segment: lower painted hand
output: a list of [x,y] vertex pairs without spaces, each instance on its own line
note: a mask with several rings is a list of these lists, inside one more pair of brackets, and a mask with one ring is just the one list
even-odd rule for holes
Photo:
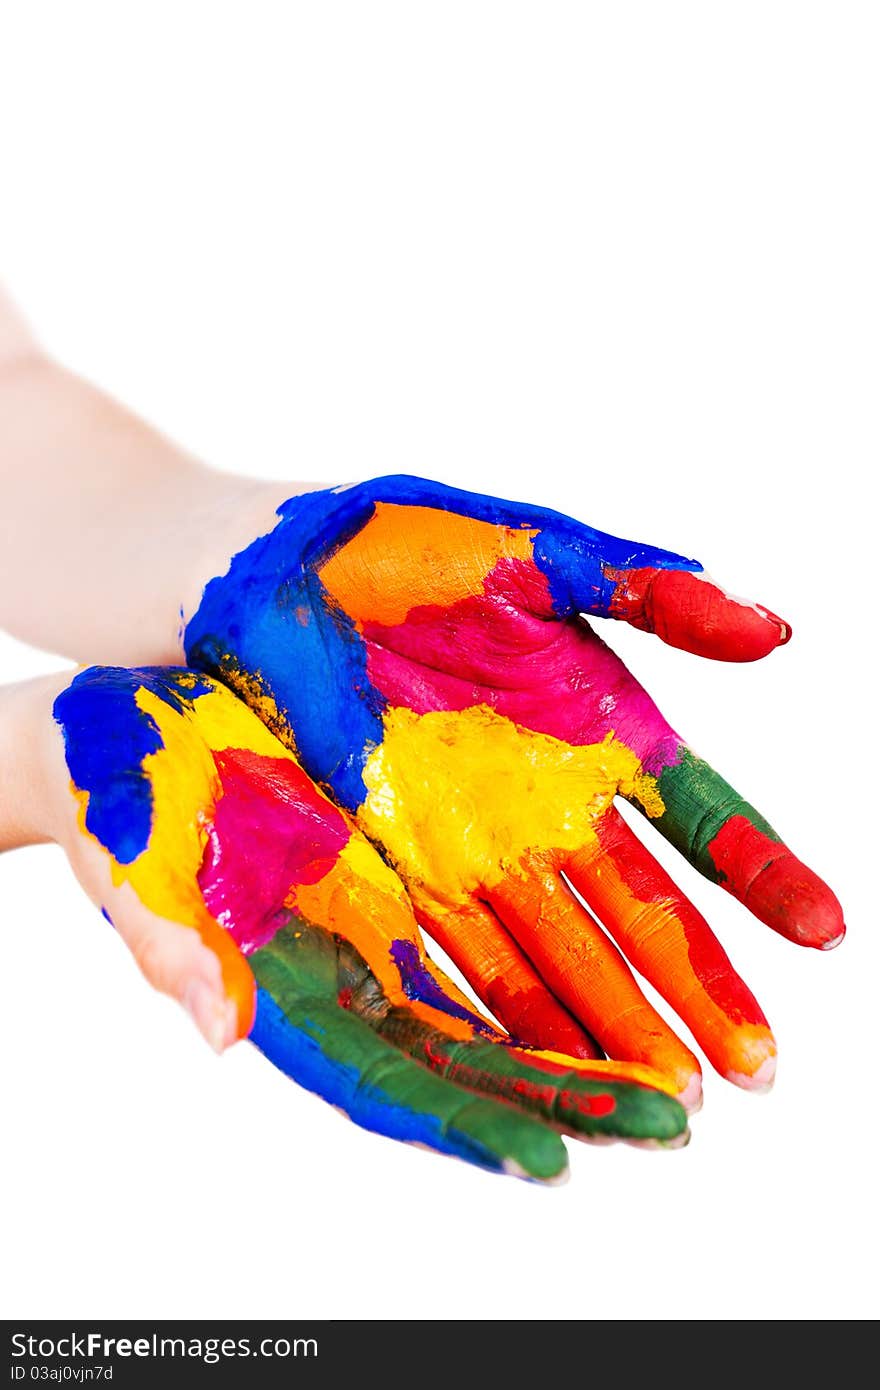
[[563,1134],[676,1145],[687,1138],[686,1117],[667,1079],[640,1065],[579,1058],[519,1046],[487,1019],[427,957],[403,884],[347,817],[318,790],[291,754],[244,704],[212,679],[181,668],[91,668],[78,675],[53,703],[72,795],[62,840],[82,882],[125,937],[152,983],[182,999],[216,1048],[247,1035],[278,1067],[373,1131],[449,1153],[488,1168],[551,1181],[566,1170]]

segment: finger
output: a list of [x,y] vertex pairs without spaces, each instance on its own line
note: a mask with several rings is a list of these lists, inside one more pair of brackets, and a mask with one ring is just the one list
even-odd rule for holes
[[[130,943],[146,975],[159,988],[186,1003],[211,1045],[218,1049],[250,1031],[254,1009],[254,980],[235,942],[212,916],[195,885],[204,854],[205,817],[216,796],[216,767],[207,746],[192,728],[204,711],[198,701],[243,711],[223,688],[209,689],[197,675],[174,668],[92,668],[79,673],[56,700],[52,711],[61,731],[77,819],[77,833],[66,849],[88,891],[100,884],[99,899]],[[264,727],[245,712],[249,730],[266,739]]]
[[599,1042],[610,1058],[637,1061],[664,1073],[674,1084],[676,1093],[688,1109],[696,1108],[701,1094],[700,1064],[643,995],[623,957],[562,880],[554,862],[533,856],[530,862],[486,893],[488,900],[551,989]]
[[534,561],[548,578],[554,610],[561,617],[578,612],[620,619],[640,629],[654,633],[670,645],[706,657],[731,661],[756,660],[791,639],[790,626],[765,607],[731,596],[709,579],[699,563],[670,551],[666,551],[599,532],[569,518],[533,510],[532,523],[541,526],[534,538]]
[[553,510],[469,492],[414,477],[394,476],[373,479],[351,490],[312,495],[313,533],[320,538],[306,550],[306,562],[316,565],[325,589],[355,623],[373,622],[392,627],[403,621],[411,610],[427,606],[449,607],[480,592],[499,564],[511,579],[516,574],[524,599],[545,614],[567,616],[579,610],[607,614],[617,583],[605,571],[657,568],[698,571],[700,566],[682,555],[610,536]]
[[766,1089],[772,1084],[776,1062],[776,1046],[764,1015],[706,923],[613,807],[597,826],[597,842],[567,859],[565,873],[612,935],[631,964],[664,996],[691,1030],[713,1066],[729,1080],[747,1089]]
[[478,1097],[425,1067],[380,1035],[366,1017],[339,1003],[337,945],[331,933],[284,928],[250,959],[259,984],[256,1016],[250,1039],[282,1071],[342,1110],[363,1127],[398,1140],[423,1145],[489,1169],[550,1181],[560,1179],[567,1170],[567,1156],[560,1135],[551,1127],[498,1100]]
[[677,761],[663,768],[657,781],[664,811],[651,822],[695,868],[738,898],[760,920],[795,943],[827,950],[841,942],[845,932],[842,908],[830,888],[789,850],[769,823],[702,759],[682,744]]
[[[418,1014],[412,1005],[392,1003],[381,981],[349,942],[301,924],[295,930],[283,929],[254,963],[261,983],[286,1010],[288,995],[301,996],[306,981],[309,998],[319,996],[364,1022],[385,1040],[452,1086],[530,1111],[551,1125],[582,1137],[620,1138],[674,1144],[686,1141],[686,1117],[678,1101],[669,1094],[669,1083],[654,1073],[603,1061],[575,1062],[554,1054],[533,1054],[516,1048],[473,1013],[465,1013],[453,998],[444,999],[444,976],[432,963],[422,958],[418,993],[412,996],[422,1005]],[[403,975],[404,993],[409,996],[407,975]]]
[[93,843],[81,838],[68,846],[68,855],[80,879],[128,947],[144,977],[156,989],[182,1003],[211,1047],[219,1053],[251,1030],[255,1005],[255,987],[250,968],[233,940],[205,910],[191,917],[191,925],[162,915],[147,907],[130,883],[113,884],[105,854]]
[[641,630],[655,634],[668,644],[703,657],[734,662],[757,660],[790,640],[791,630],[788,624],[764,607],[735,598],[716,585],[701,571],[646,567],[622,569],[606,568],[604,577],[615,585],[603,616],[620,619]]
[[417,916],[424,927],[456,964],[479,997],[512,1037],[520,1042],[580,1058],[600,1058],[603,1054],[595,1041],[551,992],[494,913],[480,902],[472,901],[457,911],[442,912],[416,900]]
[[[147,907],[130,881],[115,887],[106,885],[101,897],[108,914],[133,953],[143,974],[154,987],[182,1002],[211,1046],[219,1052],[238,1039],[248,1036],[254,1019],[255,991],[252,972],[232,936],[223,929],[195,894],[179,900],[171,893],[165,899],[169,911],[179,904],[180,916],[177,921]],[[105,862],[92,875],[108,876]]]
[[575,1066],[560,1054],[535,1053],[507,1045],[504,1041],[478,1038],[454,1038],[442,1028],[433,1028],[407,1010],[391,1009],[379,1027],[381,1035],[450,1081],[471,1090],[507,1101],[578,1137],[678,1144],[687,1141],[687,1115],[682,1103],[668,1091],[669,1081],[647,1068],[642,1070],[638,1081],[626,1075],[625,1065],[593,1059]]
[[[456,1039],[484,1038],[513,1050],[537,1064],[577,1071],[578,1075],[597,1079],[604,1083],[611,1081],[633,1082],[674,1094],[675,1088],[671,1081],[653,1068],[637,1062],[592,1058],[576,1058],[553,1049],[527,1046],[503,1032],[477,1009],[435,963],[427,957],[417,939],[392,941],[390,954],[395,970],[393,979],[372,965],[368,966],[347,940],[343,945],[350,958],[355,958],[371,978],[370,989],[380,988],[382,996],[378,1010],[375,999],[370,999],[370,1015],[374,1020],[384,1015],[385,1008],[402,1010],[430,1029],[439,1028]],[[345,991],[347,1007],[353,1007],[364,991],[353,991],[350,980]]]

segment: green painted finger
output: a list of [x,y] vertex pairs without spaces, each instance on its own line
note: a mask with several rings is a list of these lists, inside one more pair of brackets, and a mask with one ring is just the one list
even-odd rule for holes
[[403,1009],[392,1008],[379,1027],[381,1034],[444,1077],[470,1089],[508,1101],[564,1131],[583,1137],[599,1137],[678,1145],[687,1141],[687,1116],[684,1107],[673,1096],[637,1082],[614,1079],[615,1064],[601,1061],[584,1064],[582,1071],[516,1047],[477,1038],[456,1040]]
[[[331,934],[304,926],[281,928],[271,943],[249,958],[258,984],[257,1015],[250,1039],[286,1074],[340,1108],[361,1126],[403,1141],[421,1144],[486,1168],[546,1181],[560,1178],[567,1170],[567,1155],[560,1135],[552,1128],[500,1101],[479,1097],[431,1071],[382,1037],[368,1019],[370,987],[365,965],[351,948],[342,944],[343,969],[339,970],[340,944]],[[348,991],[366,986],[366,1015],[351,1010]],[[350,973],[354,984],[343,983]]]
[[674,761],[661,770],[657,783],[665,810],[652,823],[703,875],[720,884],[742,902],[763,922],[798,944],[827,949],[839,943],[845,932],[842,908],[830,888],[791,852],[768,822],[705,761],[682,744]]
[[[410,1008],[390,1005],[374,973],[350,944],[322,930],[301,925],[284,929],[251,960],[261,993],[272,999],[258,1006],[258,1017],[272,1022],[273,1061],[293,1028],[298,1055],[278,1064],[301,1080],[305,1076],[303,1050],[315,1065],[315,1048],[338,1064],[334,1101],[365,1126],[412,1140],[413,1114],[420,1116],[418,1140],[485,1165],[542,1178],[558,1176],[565,1166],[564,1149],[546,1138],[556,1129],[584,1137],[617,1138],[674,1145],[687,1141],[685,1110],[672,1096],[615,1076],[615,1063],[579,1063],[576,1067],[484,1037],[451,1037],[465,1027],[460,1006],[449,1000],[457,1022],[449,1033],[417,1016]],[[354,1069],[345,1079],[347,1099],[340,1099],[339,1063]],[[310,1087],[326,1095],[326,1080],[316,1075]],[[534,1122],[519,1112],[529,1112],[543,1122],[534,1133]]]

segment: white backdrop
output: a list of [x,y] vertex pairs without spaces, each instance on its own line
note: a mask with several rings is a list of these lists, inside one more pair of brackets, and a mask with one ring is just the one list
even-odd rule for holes
[[[247,1044],[216,1060],[180,1011],[145,987],[117,937],[81,896],[59,850],[39,847],[0,860],[3,1315],[26,1316],[684,1319],[863,1318],[876,1316],[876,986],[875,519],[878,352],[877,9],[869,4],[431,4],[29,4],[6,9],[0,37],[0,273],[51,348],[219,467],[281,478],[342,481],[398,470],[555,506],[599,526],[696,555],[733,591],[753,595],[792,621],[793,643],[755,667],[712,666],[617,626],[609,636],[679,729],[755,803],[844,900],[850,936],[833,954],[798,951],[693,872],[655,835],[651,846],[712,922],[774,1024],[781,1056],[775,1092],[752,1098],[709,1074],[689,1149],[671,1154],[572,1145],[572,1182],[552,1191],[493,1177],[362,1132],[275,1072]],[[0,681],[57,666],[57,661],[1,638]]]

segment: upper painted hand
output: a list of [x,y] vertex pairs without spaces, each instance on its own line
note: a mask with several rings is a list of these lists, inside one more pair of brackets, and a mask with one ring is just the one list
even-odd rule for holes
[[758,1089],[773,1081],[776,1047],[762,1011],[705,922],[624,822],[613,800],[625,796],[704,874],[731,892],[765,923],[798,943],[827,948],[844,935],[842,912],[830,889],[789,851],[767,821],[686,745],[584,616],[621,619],[685,650],[726,661],[761,658],[789,638],[787,625],[765,609],[730,598],[685,557],[607,536],[560,514],[400,476],[297,497],[281,507],[276,527],[234,558],[227,574],[210,582],[185,635],[188,660],[236,689],[346,808],[401,872],[420,916],[510,1032],[531,1043],[589,1057],[598,1051],[663,1068],[687,1103],[697,1102],[700,1064],[645,999],[622,956],[652,982],[685,1021],[714,1067],[737,1084]]

